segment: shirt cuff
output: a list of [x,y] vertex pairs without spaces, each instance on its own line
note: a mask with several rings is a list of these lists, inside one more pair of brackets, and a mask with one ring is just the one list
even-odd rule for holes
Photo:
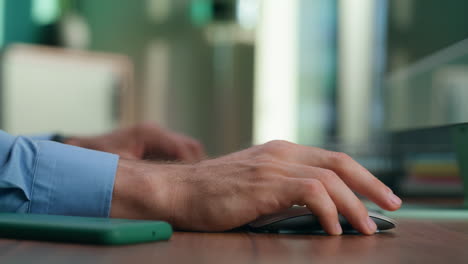
[[36,157],[36,163],[31,192],[31,200],[29,208],[29,213],[67,215],[80,216],[109,217],[115,176],[119,157],[113,154],[85,149],[49,141],[36,141],[39,151]]

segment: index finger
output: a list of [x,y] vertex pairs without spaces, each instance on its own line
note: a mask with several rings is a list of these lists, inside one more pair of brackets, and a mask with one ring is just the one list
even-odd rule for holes
[[365,196],[377,204],[384,209],[393,211],[399,209],[402,203],[400,198],[393,194],[392,190],[385,185],[360,164],[344,153],[330,151],[318,148],[299,145],[291,143],[283,144],[282,148],[288,153],[286,159],[291,162],[296,162],[300,164],[328,169],[333,171],[353,190]]
[[[344,182],[353,190],[367,197],[384,209],[393,211],[399,209],[402,202],[400,198],[395,195],[389,187],[388,187],[361,165],[346,154],[338,152],[334,152],[321,150],[322,158],[317,160],[320,164],[315,165],[324,168],[329,169],[337,173]],[[311,150],[304,149],[304,151],[317,152],[317,149]]]

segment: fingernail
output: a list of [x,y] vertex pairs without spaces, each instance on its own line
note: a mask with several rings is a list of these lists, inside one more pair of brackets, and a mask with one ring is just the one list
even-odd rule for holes
[[341,226],[338,222],[337,224],[336,222],[333,234],[336,235],[341,235],[343,231],[342,230]]
[[367,222],[368,226],[372,232],[375,232],[377,228],[377,227],[374,221],[369,217],[368,216]]
[[392,193],[390,196],[390,201],[395,205],[399,205],[397,206],[401,205],[402,202],[400,198],[394,194]]

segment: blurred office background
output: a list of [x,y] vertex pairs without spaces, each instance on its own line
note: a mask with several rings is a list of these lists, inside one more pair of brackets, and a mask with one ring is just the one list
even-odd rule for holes
[[[0,127],[14,134],[53,132],[95,134],[141,121],[152,121],[202,140],[211,155],[219,155],[273,139],[283,139],[302,144],[318,146],[347,152],[382,177],[395,177],[395,166],[389,157],[393,155],[390,135],[401,131],[468,121],[468,108],[464,100],[468,94],[467,44],[462,41],[468,37],[467,1],[461,0],[138,0],[0,0],[0,43],[2,51],[1,102]],[[445,192],[460,193],[460,183],[455,157],[451,148],[442,148],[411,155],[403,161],[406,175],[417,174],[416,186],[426,188],[428,182],[442,175],[450,175],[441,180],[449,185]],[[440,171],[438,175],[427,175],[429,171]]]

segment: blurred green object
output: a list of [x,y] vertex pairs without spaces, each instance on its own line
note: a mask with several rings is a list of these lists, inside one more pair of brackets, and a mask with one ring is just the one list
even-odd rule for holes
[[460,208],[461,209],[430,209],[424,208],[418,209],[414,208],[412,209],[408,208],[404,208],[397,211],[391,212],[386,212],[388,211],[383,212],[384,215],[392,218],[399,219],[417,219],[444,220],[468,220],[468,210]]
[[60,15],[60,4],[59,0],[33,0],[32,3],[32,11],[33,21],[39,24],[40,25],[46,25],[54,23],[57,21]]
[[402,208],[396,211],[385,211],[372,202],[366,201],[364,203],[366,207],[370,210],[376,211],[386,216],[396,219],[416,219],[439,220],[468,220],[468,211],[465,206],[457,205],[444,205],[418,204],[410,204],[403,203]]
[[0,237],[27,240],[51,241],[58,242],[109,245],[120,245],[169,240],[173,233],[171,225],[162,221],[155,221],[137,220],[71,216],[53,215],[31,214],[0,213]]
[[211,0],[193,0],[190,9],[191,21],[194,25],[199,26],[203,26],[209,23],[213,18],[213,1]]

